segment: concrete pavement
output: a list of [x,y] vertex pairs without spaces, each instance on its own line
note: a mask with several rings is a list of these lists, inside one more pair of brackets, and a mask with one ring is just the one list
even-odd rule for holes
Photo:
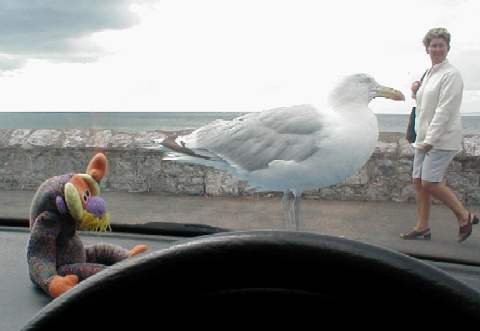
[[[400,233],[411,229],[416,223],[416,205],[409,203],[301,200],[302,215],[301,230],[341,236],[368,242],[408,253],[438,255],[447,258],[480,262],[480,225],[474,226],[472,235],[465,242],[457,243],[458,225],[454,216],[448,208],[442,204],[436,204],[432,206],[431,222],[432,240],[404,240],[399,237]],[[286,229],[280,198],[236,197],[215,197],[114,192],[102,192],[101,196],[106,200],[112,223],[143,223],[156,222],[197,223],[236,230],[251,229]],[[30,204],[35,192],[31,191],[0,191],[0,218],[28,219]],[[480,206],[466,206],[470,212],[480,215]]]

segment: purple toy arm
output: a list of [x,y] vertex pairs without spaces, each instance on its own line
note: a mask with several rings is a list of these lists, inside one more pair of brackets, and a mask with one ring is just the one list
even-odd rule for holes
[[[27,258],[30,278],[32,282],[38,286],[53,298],[56,298],[77,284],[78,284],[78,276],[71,274],[61,274],[58,272],[60,264],[70,261],[85,261],[85,254],[82,241],[75,234],[75,222],[71,223],[73,227],[70,231],[65,223],[66,219],[61,218],[59,214],[48,211],[45,211],[36,218],[31,229],[31,234],[27,249]],[[74,235],[69,239],[63,235],[62,237],[62,231],[66,231],[68,235]]]
[[53,214],[48,212],[44,212],[38,216],[33,225],[31,230],[31,234],[27,249],[27,256],[29,271],[29,275],[32,282],[42,288],[45,292],[49,293],[49,287],[54,276],[57,276],[56,263],[56,240],[60,230],[60,223],[51,217]]

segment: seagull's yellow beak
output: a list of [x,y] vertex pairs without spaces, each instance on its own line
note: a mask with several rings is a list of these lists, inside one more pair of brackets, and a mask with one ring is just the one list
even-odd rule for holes
[[383,97],[394,100],[398,101],[402,101],[405,100],[405,97],[401,91],[388,87],[382,86],[380,86],[374,90],[374,97]]

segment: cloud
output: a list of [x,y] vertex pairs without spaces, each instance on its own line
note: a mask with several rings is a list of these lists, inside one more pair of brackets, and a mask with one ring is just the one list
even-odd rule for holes
[[[479,25],[477,17],[480,5],[477,0],[407,0],[390,4],[384,0],[338,0],[326,4],[313,0],[88,0],[83,1],[49,0],[1,0],[0,5],[0,81],[0,110],[78,110],[101,111],[147,110],[166,111],[184,110],[251,111],[298,102],[305,103],[327,91],[330,79],[342,73],[365,72],[373,75],[379,82],[399,89],[406,95],[410,95],[410,86],[431,64],[422,44],[424,33],[432,27],[446,26],[453,35],[452,48],[447,58],[461,71],[465,82],[464,112],[477,111],[478,94],[480,90],[480,43],[470,35]],[[375,103],[380,111],[408,112],[412,102],[409,98],[405,103]]]
[[0,70],[4,70],[6,71],[19,69],[25,66],[25,65],[27,61],[23,58],[18,56],[6,55],[0,55]]
[[469,50],[462,51],[457,54],[449,56],[450,61],[458,68],[461,73],[464,80],[464,87],[465,91],[474,90],[480,90],[480,80],[477,78],[480,77],[480,67],[478,64],[480,57],[480,49],[475,49]]
[[41,59],[56,63],[68,62],[73,63],[87,63],[96,61],[100,57],[108,52],[91,37],[98,32],[112,30],[122,30],[131,28],[140,22],[140,17],[130,8],[133,4],[142,2],[130,0],[66,1],[62,0],[3,0],[0,6],[0,21],[2,25],[0,32],[0,70],[12,70],[22,68],[29,59]]

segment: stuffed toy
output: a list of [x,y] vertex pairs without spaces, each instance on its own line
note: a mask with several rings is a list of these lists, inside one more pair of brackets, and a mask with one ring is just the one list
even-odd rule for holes
[[107,159],[103,153],[97,153],[90,161],[84,174],[78,174],[74,173],[56,176],[48,179],[40,185],[35,194],[30,208],[30,236],[27,251],[29,274],[31,281],[42,289],[52,298],[56,298],[86,278],[120,261],[134,256],[147,250],[147,245],[139,245],[130,250],[111,244],[101,243],[90,245],[84,245],[76,230],[95,231],[111,231],[110,222],[106,204],[103,198],[99,196],[99,184],[107,171]]

